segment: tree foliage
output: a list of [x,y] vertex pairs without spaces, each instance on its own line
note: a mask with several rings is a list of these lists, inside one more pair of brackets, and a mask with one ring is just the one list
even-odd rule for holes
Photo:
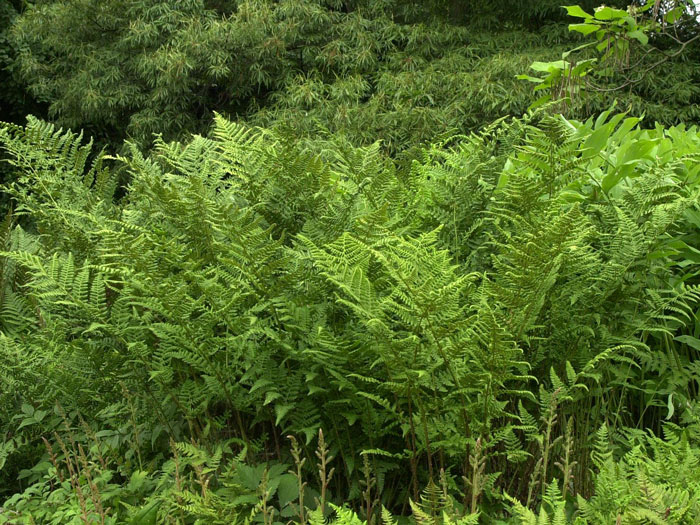
[[[59,125],[83,129],[118,146],[125,136],[147,146],[155,133],[168,140],[208,130],[214,111],[268,127],[290,127],[296,135],[345,134],[354,145],[369,145],[380,136],[389,152],[401,152],[452,133],[468,133],[503,115],[521,115],[531,102],[527,87],[515,79],[534,61],[552,60],[578,42],[566,30],[566,12],[552,1],[470,3],[461,1],[407,2],[396,0],[377,2],[329,0],[253,0],[245,2],[192,0],[147,2],[94,0],[69,1],[59,0],[31,3],[12,27],[13,44],[20,52],[18,64],[30,93],[49,104],[50,115]],[[653,74],[631,92],[616,94],[638,114],[669,124],[697,119],[696,61],[682,59]],[[610,106],[611,96],[590,97],[585,112],[598,112]],[[583,8],[593,11],[594,2],[583,2]]]
[[[681,69],[689,73],[687,63],[695,58],[699,38],[697,4],[688,0],[679,0],[671,2],[650,1],[630,4],[625,10],[603,5],[588,13],[580,5],[564,6],[568,14],[577,21],[569,25],[569,30],[588,37],[588,42],[562,53],[561,60],[548,62],[536,61],[530,66],[537,76],[521,74],[518,78],[536,83],[535,92],[545,92],[531,107],[535,107],[550,101],[558,101],[561,110],[575,110],[587,104],[591,94],[611,98],[626,89],[643,90],[648,93],[650,86],[659,89],[658,72],[679,71],[675,60],[681,57],[684,62]],[[668,100],[677,107],[678,116],[684,121],[696,120],[693,108],[683,108],[693,90],[691,77],[678,78],[671,74],[674,81],[684,82],[684,88],[678,90],[677,95]]]

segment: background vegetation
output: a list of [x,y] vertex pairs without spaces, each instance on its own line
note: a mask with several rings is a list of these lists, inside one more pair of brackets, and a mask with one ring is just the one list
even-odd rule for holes
[[[371,145],[379,136],[390,153],[405,151],[443,135],[473,131],[503,115],[521,115],[532,101],[529,85],[516,79],[535,60],[553,60],[584,38],[567,30],[568,17],[558,1],[546,0],[483,3],[460,0],[423,2],[344,0],[226,1],[180,0],[154,1],[72,0],[29,3],[10,31],[10,42],[18,57],[17,73],[35,98],[48,104],[48,115],[62,126],[82,130],[119,148],[125,136],[147,147],[157,132],[167,140],[187,137],[189,133],[206,133],[214,111],[258,125],[287,128],[296,136],[343,135],[354,145]],[[615,98],[638,115],[645,114],[648,125],[658,121],[668,125],[697,120],[698,86],[697,46],[691,46],[679,57],[652,73],[630,91],[591,95],[576,116],[582,117],[607,109]],[[581,6],[591,12],[596,3],[588,0]]]
[[[223,524],[499,524],[700,523],[700,320],[700,230],[695,19],[691,9],[672,16],[674,5],[658,3],[630,22],[631,10],[600,11],[587,2],[579,29],[555,1],[475,2],[194,1],[163,2],[76,0],[1,4],[0,62],[11,80],[2,96],[7,122],[35,114],[0,127],[5,179],[0,252],[0,523]],[[627,64],[609,49],[622,44],[625,60],[663,61],[629,84]],[[536,81],[551,98],[548,105],[528,111],[536,95],[521,79],[533,62]],[[581,84],[561,84],[575,75],[568,51],[590,41],[607,46],[578,49]]]

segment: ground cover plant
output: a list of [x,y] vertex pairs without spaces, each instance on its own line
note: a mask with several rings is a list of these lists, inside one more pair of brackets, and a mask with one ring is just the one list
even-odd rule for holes
[[[134,147],[125,157],[94,153],[83,138],[31,118],[26,127],[7,126],[0,135],[18,177],[8,190],[18,205],[5,219],[2,275],[3,441],[4,522],[204,523],[318,521],[322,512],[341,520],[390,521],[412,510],[417,521],[506,522],[511,511],[526,523],[537,518],[595,523],[603,516],[633,524],[647,516],[670,523],[697,523],[698,436],[696,309],[698,129],[639,129],[639,118],[609,112],[583,123],[543,114],[496,122],[483,132],[432,146],[408,167],[399,167],[375,145],[364,148],[329,142],[321,155],[290,139],[218,118],[211,134],[182,144],[158,141],[149,157]],[[131,177],[123,195],[116,195],[118,165]]]

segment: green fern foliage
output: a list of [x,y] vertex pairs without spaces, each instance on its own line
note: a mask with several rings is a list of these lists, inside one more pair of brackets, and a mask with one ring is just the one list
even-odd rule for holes
[[[578,522],[657,519],[689,524],[697,516],[696,485],[685,473],[697,469],[697,449],[688,436],[696,393],[697,356],[672,346],[674,339],[696,350],[696,310],[700,294],[695,259],[682,263],[697,212],[697,128],[640,130],[637,119],[606,113],[595,121],[580,122],[535,113],[425,148],[410,165],[386,158],[379,143],[354,148],[339,137],[316,147],[269,130],[251,129],[217,116],[210,134],[177,144],[158,139],[147,156],[134,145],[117,157],[95,150],[79,136],[31,118],[26,127],[4,126],[0,141],[18,177],[6,188],[15,205],[0,231],[0,429],[0,478],[14,512],[31,512],[32,489],[46,494],[62,476],[64,494],[86,517],[106,515],[114,489],[141,475],[154,495],[147,497],[131,486],[120,516],[151,515],[181,523],[277,522],[274,516],[316,523],[325,518],[304,509],[349,503],[358,514],[334,506],[337,521],[379,521],[382,505],[394,514],[411,508],[418,524],[465,524],[504,515],[506,492],[523,523],[566,523],[575,509]],[[685,425],[663,439],[629,430],[664,417]],[[329,441],[317,470],[303,459],[322,428]],[[30,492],[19,491],[16,478],[30,479]],[[681,485],[664,483],[665,475],[688,480]],[[324,469],[328,458],[334,458],[335,476]],[[288,435],[295,443],[291,458],[284,443]],[[684,373],[669,381],[668,367]],[[597,446],[590,429],[601,428]],[[618,491],[631,502],[621,508]]]

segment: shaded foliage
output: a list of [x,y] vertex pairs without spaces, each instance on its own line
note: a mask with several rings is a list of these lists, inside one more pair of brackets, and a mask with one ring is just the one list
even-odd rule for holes
[[[459,1],[418,3],[386,0],[382,2],[313,0],[251,1],[244,2],[191,0],[150,2],[85,0],[31,3],[12,27],[13,44],[20,52],[18,63],[29,93],[49,104],[51,118],[61,125],[83,130],[118,147],[126,136],[146,147],[157,132],[167,140],[207,131],[214,111],[268,127],[291,127],[293,133],[309,137],[342,133],[355,145],[369,145],[380,137],[390,153],[399,153],[450,134],[470,132],[499,117],[523,114],[531,101],[527,86],[515,79],[534,60],[554,60],[578,41],[567,32],[566,11],[549,1],[475,3]],[[692,50],[630,92],[616,93],[623,107],[630,105],[635,112],[667,124],[697,121],[697,63]],[[610,105],[612,96],[593,96],[577,116],[601,111]],[[583,2],[584,8],[593,9],[594,2]]]

